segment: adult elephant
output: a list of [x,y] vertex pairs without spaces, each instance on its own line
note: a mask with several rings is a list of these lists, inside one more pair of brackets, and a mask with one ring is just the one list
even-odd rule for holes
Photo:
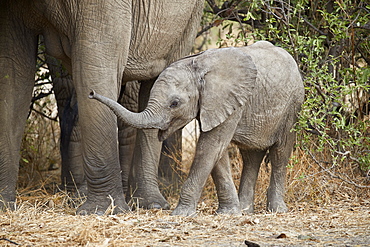
[[[61,131],[60,141],[61,161],[61,189],[81,195],[87,195],[87,186],[83,166],[81,135],[81,129],[78,122],[78,105],[72,77],[62,65],[60,61],[50,56],[46,56],[46,61],[52,81],[53,89],[57,103],[58,112]],[[118,120],[119,159],[121,168],[122,181],[124,192],[128,191],[128,178],[131,165],[132,157],[136,136],[136,129]],[[126,83],[122,86],[118,102],[134,112],[138,112],[138,96],[140,85],[137,81],[131,81]]]
[[[61,167],[61,184],[60,188],[72,192],[76,195],[87,195],[87,190],[86,180],[83,169],[83,162],[81,144],[81,130],[78,123],[78,107],[75,90],[73,86],[72,76],[63,67],[60,61],[50,56],[46,56],[46,61],[52,80],[53,89],[57,102],[58,112],[61,129],[61,139],[60,146],[62,166]],[[131,196],[129,192],[129,176],[132,165],[132,159],[136,137],[136,129],[118,119],[118,130],[119,158],[121,170],[123,189],[126,194],[126,200],[130,200]],[[158,177],[160,182],[166,185],[166,187],[171,186],[177,188],[179,180],[179,171],[176,171],[173,166],[174,161],[169,157],[176,152],[181,152],[181,134],[175,134],[162,143],[162,147],[161,156],[158,169]],[[118,102],[131,111],[138,112],[138,97],[140,86],[139,81],[129,81],[122,86]]]
[[[18,169],[20,143],[29,104],[31,100],[34,77],[38,34],[43,34],[47,53],[63,61],[64,66],[71,72],[78,102],[84,166],[88,189],[87,201],[78,209],[78,213],[104,213],[114,203],[114,213],[128,209],[123,193],[119,163],[117,139],[117,119],[111,111],[101,104],[89,102],[87,96],[92,88],[115,100],[118,99],[121,83],[133,80],[143,80],[140,95],[147,99],[153,79],[170,63],[189,52],[199,23],[204,1],[194,0],[182,2],[168,0],[164,1],[92,0],[42,0],[38,1],[24,0],[5,0],[0,3],[0,95],[0,188],[2,200],[6,203],[15,201],[15,191]],[[156,178],[160,147],[160,143],[156,141],[157,130],[148,130],[138,134],[139,139],[134,156],[135,166],[134,170],[138,183],[137,196],[143,198],[144,206],[156,205],[165,207],[169,205],[160,193],[155,179],[143,179],[144,175],[152,178]],[[141,109],[146,105],[141,99]]]

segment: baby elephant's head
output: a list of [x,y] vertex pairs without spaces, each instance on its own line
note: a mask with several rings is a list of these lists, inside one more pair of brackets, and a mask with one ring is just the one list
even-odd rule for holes
[[159,128],[159,139],[164,140],[171,134],[185,125],[198,116],[200,121],[201,131],[208,131],[216,127],[226,120],[235,110],[244,105],[247,99],[253,92],[254,83],[256,79],[257,71],[253,62],[250,56],[243,52],[241,48],[224,48],[220,49],[212,49],[192,56],[186,57],[172,64],[162,72],[154,84],[151,91],[147,107],[142,113],[132,113],[116,103],[112,103],[104,97],[96,94],[91,94],[90,98],[94,98],[108,105],[122,120],[131,125],[138,128]]

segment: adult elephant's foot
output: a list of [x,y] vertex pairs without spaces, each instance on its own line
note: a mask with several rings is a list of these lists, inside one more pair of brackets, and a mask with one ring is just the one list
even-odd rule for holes
[[288,209],[285,203],[282,199],[278,200],[273,200],[267,203],[267,211],[277,213],[285,213],[289,210]]
[[88,197],[87,199],[77,210],[76,214],[83,215],[95,214],[99,215],[110,214],[117,214],[126,212],[130,210],[123,196],[118,197],[113,199],[110,195],[105,197],[92,197],[94,198]]
[[173,216],[189,216],[191,217],[196,215],[196,207],[194,206],[182,205],[180,202],[178,205],[171,214]]
[[16,205],[15,201],[6,201],[0,200],[0,212],[3,211],[10,210],[14,210],[16,209]]
[[131,199],[132,200],[134,205],[135,203],[137,208],[138,207],[146,209],[161,209],[168,210],[170,209],[170,205],[160,192],[153,192],[150,194],[139,191],[136,191],[133,195]]
[[0,212],[2,211],[11,210],[15,210],[16,208],[16,199],[15,192],[13,191],[6,191],[6,188],[4,191],[0,191],[1,192],[0,195]]
[[86,182],[84,183],[76,186],[74,185],[64,185],[62,184],[60,185],[56,188],[55,193],[61,191],[65,191],[71,194],[71,196],[73,199],[86,197],[88,193],[87,183]]
[[86,183],[79,185],[77,188],[77,189],[71,191],[75,194],[73,195],[78,198],[78,197],[82,197],[87,196],[88,192],[87,183]]

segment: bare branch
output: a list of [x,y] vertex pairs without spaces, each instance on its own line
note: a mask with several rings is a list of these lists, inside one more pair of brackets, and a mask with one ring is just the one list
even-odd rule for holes
[[305,18],[303,16],[302,18],[306,24],[307,24],[313,29],[321,35],[327,36],[328,34],[322,31],[316,27]]
[[42,116],[48,119],[56,122],[58,121],[58,117],[53,118],[49,116],[44,113],[37,110],[33,108],[30,110],[33,111]]
[[311,150],[307,150],[313,161],[324,171],[328,173],[331,177],[339,179],[347,183],[356,186],[354,187],[363,188],[370,188],[370,186],[362,185],[360,185],[356,183],[351,180],[344,179],[344,178],[338,175],[336,175],[332,172],[330,170],[335,167],[334,165],[329,169],[328,169],[321,165],[321,162],[317,160],[315,156],[309,151]]

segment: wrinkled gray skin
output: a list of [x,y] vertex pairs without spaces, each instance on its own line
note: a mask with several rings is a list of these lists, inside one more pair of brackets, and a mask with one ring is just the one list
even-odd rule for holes
[[[81,140],[81,130],[78,123],[78,107],[76,93],[73,84],[72,76],[64,69],[59,60],[46,55],[46,60],[53,83],[53,89],[57,102],[59,119],[61,130],[61,140],[60,147],[62,164],[61,169],[61,189],[65,189],[68,191],[74,192],[78,195],[87,195],[87,182],[84,173]],[[124,192],[128,191],[128,178],[131,165],[132,157],[136,136],[136,129],[128,125],[121,121],[118,121],[119,158],[121,169],[122,181]],[[118,102],[131,111],[137,112],[138,104],[139,83],[136,81],[130,81],[125,84],[120,95]]]
[[73,86],[72,76],[63,68],[59,60],[46,55],[46,60],[49,71],[52,78],[54,94],[56,98],[58,111],[59,120],[61,131],[60,139],[61,165],[61,189],[65,189],[72,192],[76,192],[76,195],[82,196],[87,194],[87,184],[83,168],[83,163],[81,143],[81,131],[78,124],[78,113],[76,92]]
[[[122,83],[133,80],[146,81],[140,91],[143,96],[149,94],[149,89],[154,80],[164,68],[177,59],[185,55],[190,51],[199,23],[204,1],[192,0],[183,2],[173,1],[146,1],[110,0],[106,1],[88,0],[2,0],[0,4],[0,126],[0,191],[3,202],[7,205],[15,202],[15,192],[18,169],[20,143],[31,99],[34,79],[38,35],[43,34],[47,54],[62,60],[63,64],[73,76],[73,82],[79,109],[78,122],[81,129],[82,154],[88,190],[87,200],[77,211],[82,214],[95,213],[102,214],[114,202],[114,213],[128,209],[123,192],[120,170],[118,148],[117,118],[109,109],[97,102],[93,103],[86,97],[92,88],[117,101]],[[135,192],[138,197],[143,198],[142,203],[143,207],[157,206],[167,208],[168,204],[159,191],[156,179],[161,144],[156,138],[157,130],[147,130],[138,132],[139,140],[135,147],[134,161],[135,165],[134,173],[137,180],[133,182],[138,188]],[[144,100],[140,100],[141,108],[145,105]]]
[[[142,113],[131,113],[113,101],[92,92],[89,97],[95,98],[109,106],[123,121],[140,128],[160,128],[158,138],[162,140],[197,117],[200,123],[201,132],[197,146],[196,153],[189,175],[182,188],[180,200],[172,215],[192,215],[196,213],[196,206],[207,178],[211,174],[217,189],[219,204],[218,213],[240,214],[241,210],[245,212],[254,212],[254,191],[260,164],[267,151],[272,165],[272,171],[267,196],[267,210],[275,212],[287,212],[287,207],[284,201],[284,194],[286,167],[295,139],[295,133],[290,131],[296,120],[300,106],[304,99],[304,89],[300,73],[294,59],[285,51],[264,40],[247,47],[215,49],[182,59],[174,63],[161,73],[151,91],[148,107]],[[227,146],[231,141],[237,144],[243,157],[243,170],[238,195],[233,182],[227,152]]]
[[[83,169],[83,165],[81,141],[81,131],[78,124],[78,111],[76,95],[73,85],[72,76],[64,69],[59,60],[46,55],[46,60],[53,83],[53,89],[57,102],[59,114],[59,120],[61,127],[61,142],[60,147],[62,164],[61,169],[61,184],[60,189],[72,192],[77,196],[87,195],[87,184]],[[118,119],[119,162],[120,160],[123,190],[126,194],[129,190],[129,176],[131,168],[137,129],[129,125]],[[178,175],[173,169],[173,161],[169,156],[174,152],[181,152],[181,135],[177,134],[163,142],[160,161],[158,171],[158,179],[167,187],[172,186],[176,188],[179,180]],[[138,112],[138,96],[140,87],[140,83],[136,81],[129,81],[122,87],[120,96],[118,102],[131,111]],[[127,202],[132,198],[129,192],[126,197]]]
[[[61,167],[61,189],[73,192],[77,196],[87,195],[87,184],[83,168],[83,163],[81,140],[81,130],[78,123],[78,110],[75,90],[74,90],[72,78],[62,67],[55,58],[47,57],[48,66],[53,82],[53,89],[57,102],[59,116],[59,120],[61,128],[61,140],[60,147],[62,164]],[[136,137],[136,129],[128,125],[121,121],[118,121],[119,160],[121,168],[122,182],[124,192],[128,192],[128,180],[132,159]],[[131,111],[137,112],[138,102],[139,83],[136,81],[131,81],[126,83],[120,96],[118,102]]]

